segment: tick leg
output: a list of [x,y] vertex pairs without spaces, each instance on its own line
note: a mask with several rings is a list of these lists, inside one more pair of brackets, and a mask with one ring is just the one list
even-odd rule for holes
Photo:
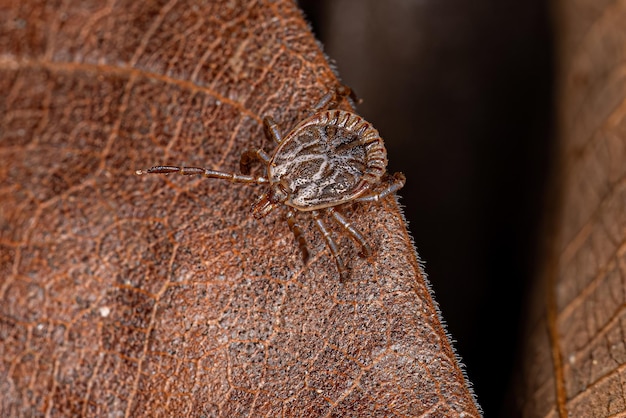
[[326,243],[334,258],[340,275],[340,279],[342,282],[347,280],[349,274],[341,257],[338,248],[329,231],[320,216],[319,211],[311,211],[312,215],[318,228],[322,234],[326,242]]
[[240,165],[240,172],[246,175],[250,174],[251,164],[255,161],[261,161],[267,164],[269,163],[270,159],[269,155],[265,151],[261,149],[256,150],[250,149],[241,154]]
[[361,196],[353,200],[356,202],[376,202],[397,191],[403,187],[406,181],[404,174],[398,172],[393,175],[392,181],[386,188],[379,191],[362,196]]
[[253,203],[252,208],[252,214],[256,219],[260,219],[268,215],[275,208],[277,204],[272,202],[269,197],[267,193],[264,193]]
[[337,209],[331,207],[326,209],[333,217],[346,231],[355,242],[361,245],[361,251],[359,255],[362,257],[369,257],[373,254],[371,248],[361,233],[353,226],[349,222]]
[[298,244],[302,257],[304,264],[308,264],[307,263],[309,259],[309,254],[307,246],[301,229],[298,223],[296,222],[295,217],[293,210],[288,210],[286,216],[288,225],[294,236]]
[[326,107],[330,109],[337,106],[337,103],[335,97],[335,91],[329,91],[321,98],[319,102],[310,109],[310,113],[313,114],[322,109]]
[[362,103],[362,99],[358,98],[354,90],[349,87],[345,85],[340,85],[335,89],[335,93],[338,98],[345,98],[349,97],[356,105]]
[[263,184],[268,183],[268,179],[262,177],[217,171],[205,168],[193,167],[163,166],[156,166],[146,170],[137,170],[136,175],[151,174],[159,174],[178,173],[184,175],[202,175],[208,178],[215,178],[227,180],[236,183],[250,183]]
[[360,102],[354,93],[352,89],[347,86],[343,85],[339,85],[339,86],[331,90],[324,95],[317,104],[313,106],[310,110],[312,115],[313,114],[325,108],[330,110],[337,108],[340,102],[343,98],[350,97],[356,104],[360,103]]
[[263,119],[264,124],[264,128],[266,137],[273,140],[277,143],[280,144],[283,138],[278,125],[271,117],[268,116]]

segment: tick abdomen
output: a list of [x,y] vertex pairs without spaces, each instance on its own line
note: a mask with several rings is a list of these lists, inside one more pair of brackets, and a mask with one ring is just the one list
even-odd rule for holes
[[355,114],[340,110],[318,112],[297,126],[282,140],[270,164],[270,183],[282,183],[288,190],[290,197],[288,204],[302,210],[311,210],[341,204],[356,197],[365,191],[365,185],[378,183],[385,172],[387,161],[385,148],[378,132],[372,125]]

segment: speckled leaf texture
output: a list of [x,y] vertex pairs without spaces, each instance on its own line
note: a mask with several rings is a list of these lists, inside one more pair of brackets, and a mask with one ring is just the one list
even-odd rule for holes
[[362,416],[480,416],[441,324],[395,199],[348,208],[345,213],[377,249],[374,258],[362,259],[346,237],[338,243],[353,272],[349,281],[340,284],[334,261],[308,216],[298,215],[314,256],[306,267],[280,210],[257,222],[250,214],[250,206],[262,188],[199,178],[134,175],[134,170],[164,163],[237,170],[240,153],[249,148],[274,147],[263,135],[262,117],[268,115],[290,128],[338,81],[293,1],[67,1],[0,1],[0,297],[0,416],[223,416]]
[[557,233],[553,243],[553,259],[546,265],[547,298],[537,296],[534,317],[529,318],[532,326],[525,359],[525,388],[518,397],[525,417],[591,417],[624,416],[626,412],[626,336],[626,117],[626,0],[590,0],[556,2],[558,45],[559,106],[560,210],[553,221]]

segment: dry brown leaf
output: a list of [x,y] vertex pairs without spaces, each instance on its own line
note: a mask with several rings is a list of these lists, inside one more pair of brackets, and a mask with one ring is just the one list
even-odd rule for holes
[[626,339],[624,334],[626,293],[626,76],[624,69],[626,58],[626,1],[583,0],[578,2],[558,2],[560,65],[560,149],[562,208],[553,221],[560,232],[552,244],[553,259],[549,261],[544,273],[547,279],[548,297],[538,297],[530,323],[534,325],[526,353],[525,388],[520,397],[524,417],[562,416],[583,417],[622,416],[626,411],[624,384],[626,377]]
[[226,170],[236,169],[241,152],[250,147],[272,148],[262,133],[261,117],[269,115],[289,127],[337,81],[296,6],[291,1],[133,2],[123,4],[77,1],[51,4],[27,1],[0,3],[0,152],[3,162],[0,171],[0,416],[124,415],[129,416],[315,416],[319,415],[400,416],[479,416],[478,412],[439,320],[398,207],[391,198],[378,205],[356,205],[347,213],[378,250],[372,260],[361,259],[345,237],[339,243],[354,272],[349,282],[340,284],[332,258],[306,216],[300,216],[314,256],[309,266],[304,266],[281,212],[256,222],[248,211],[259,188],[193,178],[133,175],[134,170],[160,163],[196,165]]

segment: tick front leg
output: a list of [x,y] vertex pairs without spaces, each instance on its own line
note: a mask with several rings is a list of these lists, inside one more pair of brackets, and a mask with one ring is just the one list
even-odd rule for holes
[[382,199],[391,194],[396,192],[404,186],[406,181],[406,178],[403,173],[396,172],[392,177],[390,184],[385,188],[381,190],[374,193],[367,194],[354,199],[355,202],[376,202]]
[[192,167],[166,166],[156,166],[146,170],[138,170],[134,173],[138,175],[151,174],[163,174],[178,173],[184,175],[201,175],[208,178],[214,178],[221,179],[236,183],[249,183],[264,184],[270,182],[265,177],[258,177],[227,172],[223,172],[209,169],[208,168]]
[[240,160],[240,172],[246,175],[250,174],[251,166],[254,161],[261,161],[267,164],[269,163],[270,159],[269,155],[265,151],[261,149],[256,150],[252,149],[249,149],[242,154]]
[[341,226],[350,236],[354,241],[360,245],[362,249],[359,255],[362,257],[370,257],[372,254],[372,250],[364,237],[337,209],[331,207],[326,209]]
[[335,260],[340,275],[340,279],[343,283],[348,279],[349,273],[345,266],[338,249],[337,245],[333,239],[328,229],[321,218],[318,211],[311,211],[313,218],[314,216],[315,223],[322,234],[331,253]]
[[264,125],[264,129],[266,137],[273,140],[278,144],[282,143],[283,138],[277,123],[270,117],[268,116],[263,119]]

